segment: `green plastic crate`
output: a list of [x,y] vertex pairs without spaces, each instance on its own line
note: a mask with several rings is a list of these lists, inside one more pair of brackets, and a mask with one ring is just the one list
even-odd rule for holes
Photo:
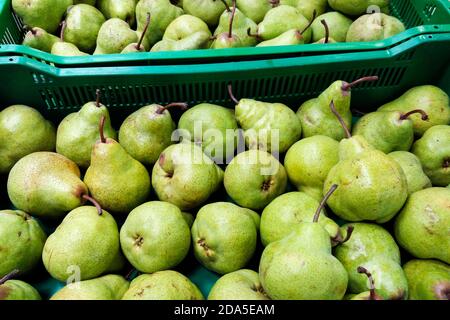
[[380,41],[364,43],[347,43],[299,45],[276,47],[247,48],[195,50],[176,52],[159,52],[137,53],[125,55],[120,54],[76,57],[66,57],[56,56],[17,44],[21,43],[25,32],[21,20],[13,14],[9,0],[0,0],[0,56],[28,56],[49,64],[53,64],[60,67],[69,66],[127,65],[149,65],[176,64],[198,62],[205,62],[236,61],[282,57],[292,57],[374,50],[390,48],[421,34],[450,32],[450,6],[448,0],[391,0],[390,9],[392,14],[404,22],[408,30],[388,39]]

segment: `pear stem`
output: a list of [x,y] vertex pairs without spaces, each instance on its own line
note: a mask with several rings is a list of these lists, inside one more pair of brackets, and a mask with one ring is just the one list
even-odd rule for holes
[[187,103],[177,102],[173,102],[175,103],[171,103],[163,107],[158,108],[156,112],[158,114],[164,114],[162,113],[172,107],[176,107],[179,108],[184,111],[185,110],[188,108],[188,104]]
[[334,100],[332,100],[330,104],[330,108],[333,113],[337,118],[343,128],[348,139],[352,137],[352,135],[350,131],[342,117],[336,109],[335,107]]
[[7,281],[13,278],[17,275],[18,275],[20,271],[17,269],[15,269],[0,279],[0,285],[2,285]]
[[338,185],[337,184],[333,184],[329,190],[325,195],[321,201],[320,204],[315,213],[313,220],[314,223],[318,222],[320,214],[324,207],[327,201],[330,197],[335,191],[338,187]]
[[61,41],[64,42],[64,33],[66,26],[66,22],[64,19],[61,23],[61,27],[60,36]]
[[366,275],[368,277],[370,285],[370,293],[369,300],[376,300],[376,297],[374,280],[371,273],[365,268],[361,266],[360,265],[357,269],[358,273],[362,273]]
[[269,0],[269,4],[271,4],[273,8],[279,5],[280,4],[280,0]]
[[233,35],[232,36],[232,31],[234,19],[235,14],[236,10],[236,0],[233,0],[233,7],[229,21],[229,27],[228,38],[230,38],[231,39]]
[[252,34],[250,26],[247,30],[247,34],[249,37],[253,37],[259,40],[260,39],[261,39],[259,35],[257,34]]
[[99,215],[102,215],[103,211],[99,203],[93,198],[86,194],[85,194],[81,197],[84,199],[90,202],[95,206],[97,210]]
[[311,20],[310,20],[308,24],[301,32],[302,36],[304,32],[306,32],[307,29],[309,29],[315,19],[315,18],[317,14],[316,10],[313,11],[313,16]]
[[231,10],[228,4],[225,0],[221,0],[221,2],[225,5],[226,9],[227,12],[231,12]]
[[326,20],[322,19],[321,22],[323,25],[325,29],[325,37],[324,44],[329,43],[329,28],[327,24]]
[[100,103],[101,93],[100,89],[96,89],[96,107],[99,108],[100,108]]
[[345,243],[346,242],[350,239],[352,234],[354,230],[354,226],[348,226],[347,228],[345,240],[344,238],[340,243],[341,244]]
[[232,89],[232,84],[230,84],[232,83],[228,84],[228,93],[232,101],[237,105],[239,104],[239,102],[234,95]]
[[104,135],[104,129],[105,121],[106,119],[104,115],[102,115],[102,118],[101,116],[99,127],[100,139],[102,143],[106,143],[106,139]]
[[342,86],[342,90],[345,91],[349,91],[355,86],[361,83],[368,82],[376,81],[380,79],[379,78],[378,76],[367,76],[369,77],[364,77],[354,81],[350,83],[346,83],[346,81]]
[[149,11],[147,14],[147,18],[146,23],[139,40],[136,47],[138,51],[140,48],[146,33],[150,24],[151,19],[151,15]]
[[404,120],[408,119],[408,117],[414,114],[419,113],[423,116],[420,118],[424,121],[428,120],[429,118],[428,114],[424,111],[420,109],[416,109],[401,115],[400,120]]

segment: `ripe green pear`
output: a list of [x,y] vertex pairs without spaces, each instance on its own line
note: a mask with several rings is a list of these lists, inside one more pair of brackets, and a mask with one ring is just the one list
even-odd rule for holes
[[195,284],[191,282],[188,278],[178,272],[169,270],[140,275],[131,282],[129,290],[125,293],[122,299],[125,300],[203,300],[204,298],[202,294]]
[[33,48],[39,50],[50,53],[54,44],[57,42],[61,42],[61,39],[49,33],[43,29],[38,27],[32,28],[26,33],[22,44]]
[[372,14],[363,15],[354,21],[348,30],[346,41],[349,42],[367,42],[381,40],[391,37],[406,30],[404,24],[396,18],[382,13],[374,13]]
[[203,153],[202,149],[194,144],[187,142],[170,146],[163,151],[153,168],[152,175],[152,183],[159,200],[169,202],[177,206],[182,210],[189,210],[201,205],[221,186],[223,178],[223,172],[207,155]]
[[120,231],[120,240],[122,249],[129,262],[137,269],[142,272],[151,273],[172,268],[179,264],[186,256],[190,247],[190,232],[189,227],[184,219],[180,209],[174,205],[166,202],[153,201],[145,203],[131,211]]
[[79,167],[86,168],[90,166],[92,148],[96,141],[100,139],[99,124],[102,117],[105,117],[104,130],[104,136],[115,140],[118,136],[112,127],[108,110],[103,104],[95,102],[87,102],[78,112],[72,113],[66,116],[60,123],[57,130],[56,151],[65,156],[76,163]]
[[435,260],[411,260],[403,266],[409,285],[409,300],[448,300],[450,291],[450,269],[449,265]]
[[73,0],[11,0],[13,11],[23,20],[25,25],[31,28],[35,27],[39,27],[50,33],[54,33],[58,28],[61,20],[66,11],[67,8],[73,4]]
[[314,10],[316,13],[316,15],[322,15],[326,11],[327,7],[327,0],[276,0],[272,2],[278,2],[282,5],[288,5],[292,6],[296,8],[309,20],[314,19]]
[[7,187],[9,198],[15,207],[26,212],[30,212],[35,216],[43,218],[59,218],[64,216],[68,212],[81,205],[85,202],[84,196],[88,194],[87,187],[80,178],[80,170],[74,162],[59,154],[50,152],[37,152],[26,156],[19,160],[11,170],[8,177]]
[[295,143],[287,152],[284,161],[285,168],[290,181],[301,191],[318,200],[322,199],[323,186],[329,172],[339,161],[339,143],[331,138],[326,136],[317,135],[300,140]]
[[422,138],[416,141],[413,146],[412,151],[419,159],[422,164],[424,171],[430,179],[434,186],[439,186],[446,187],[450,182],[450,142],[449,144],[450,129],[450,125],[437,125],[427,130],[422,137]]
[[136,207],[144,202],[149,195],[151,186],[149,173],[145,167],[139,162],[130,156],[118,142],[109,138],[104,138],[106,139],[97,141],[92,149],[91,159],[91,163],[84,177],[84,181],[88,187],[91,194],[105,210],[119,214],[127,214]]
[[324,27],[320,21],[325,20],[329,29],[329,37],[338,42],[345,42],[348,30],[350,27],[353,21],[344,15],[338,12],[328,12],[317,17],[314,21],[311,26],[312,32],[312,41],[316,42],[324,38],[325,38],[325,31]]
[[138,42],[138,34],[133,30],[130,27],[126,22],[118,18],[111,18],[102,24],[98,34],[97,41],[97,45],[94,54],[106,54],[121,53],[129,44]]
[[250,209],[257,210],[262,209],[274,199],[280,195],[285,191],[287,184],[287,177],[285,169],[279,161],[273,156],[265,151],[257,150],[250,150],[239,154],[230,162],[225,171],[224,180],[224,184],[227,194],[239,205]]
[[328,0],[330,7],[337,11],[339,11],[345,14],[355,16],[359,16],[365,13],[368,13],[368,9],[369,11],[372,5],[374,9],[376,6],[383,11],[386,10],[389,5],[389,0],[359,0],[355,1],[341,0]]
[[[209,25],[210,27],[214,27],[218,25],[220,17],[226,8],[225,4],[221,1],[217,0],[183,0],[183,9],[185,13],[199,18]],[[228,5],[231,6],[233,2],[230,0],[225,0]]]
[[23,274],[32,270],[40,262],[43,249],[47,236],[37,221],[25,212],[18,210],[0,210],[0,278],[17,269]]
[[260,218],[258,214],[248,209],[242,208],[234,204],[225,202],[218,202],[209,204],[201,208],[198,212],[192,227],[192,237],[194,253],[198,261],[207,268],[220,274],[230,273],[245,267],[253,255],[256,247],[258,235],[259,223]]
[[135,10],[138,0],[98,0],[97,6],[102,13],[106,19],[117,18],[121,19],[128,23],[130,26],[134,26],[136,23],[135,14]]
[[[256,35],[257,31],[257,24],[252,20],[246,16],[243,12],[238,9],[236,9],[233,22],[233,26],[232,31],[235,36],[239,38],[239,40],[243,47],[248,47],[255,46],[257,42],[256,37],[249,36],[247,30],[250,29],[251,33]],[[215,30],[214,35],[215,37],[223,33],[227,33],[229,30],[230,18],[231,12],[225,10],[220,17],[219,24]]]
[[3,109],[0,113],[0,173],[4,174],[9,172],[16,162],[25,156],[34,152],[41,151],[51,151],[55,150],[56,132],[52,124],[43,117],[36,109],[23,105],[14,105]]
[[66,281],[74,277],[78,280],[86,280],[98,277],[106,271],[113,261],[115,257],[114,253],[119,250],[119,233],[117,225],[114,219],[109,213],[104,210],[99,214],[98,210],[92,206],[82,206],[71,211],[64,219],[52,235],[49,236],[45,244],[42,256],[43,263],[46,269],[52,277],[61,281]]
[[405,151],[398,151],[387,154],[390,157],[399,164],[405,174],[407,182],[408,188],[408,194],[410,195],[415,192],[424,189],[431,187],[431,182],[424,172],[421,164],[419,159],[413,154]]
[[269,300],[262,287],[260,282],[258,273],[252,270],[246,269],[242,269],[227,274],[221,277],[212,287],[208,296],[208,300]]
[[12,279],[18,272],[18,270],[16,270],[6,275],[0,279],[0,301],[5,300],[41,300],[39,292],[33,287],[29,284],[25,282],[20,280],[16,280]]
[[88,55],[88,54],[79,50],[74,44],[67,42],[58,42],[54,43],[51,50],[51,54],[61,56],[66,56],[70,57],[75,56],[84,56]]
[[450,224],[450,190],[446,188],[430,188],[418,191],[410,195],[405,205],[395,221],[395,237],[400,246],[401,246],[415,257],[423,259],[438,259],[450,264],[450,253],[448,249],[450,245],[450,239],[448,236],[448,227]]
[[123,296],[129,287],[129,282],[123,277],[118,275],[110,274],[97,278],[68,284],[51,297],[50,300],[121,300]]
[[256,23],[260,23],[264,18],[267,12],[272,8],[279,4],[269,0],[236,0],[237,6],[243,14],[252,20]]
[[423,121],[420,114],[413,114],[410,118],[413,122],[414,131],[416,136],[420,137],[430,128],[437,125],[450,125],[450,101],[448,96],[444,91],[437,87],[429,85],[415,87],[409,90],[399,98],[382,106],[377,110],[382,111],[398,111],[406,113],[419,109],[423,110],[428,116],[428,121]]
[[304,44],[304,39],[300,31],[296,29],[291,29],[274,38],[269,40],[263,41],[256,45],[257,47],[278,46],[293,45]]

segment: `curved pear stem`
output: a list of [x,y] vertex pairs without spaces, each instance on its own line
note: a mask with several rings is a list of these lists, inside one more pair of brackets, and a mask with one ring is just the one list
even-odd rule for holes
[[342,90],[345,91],[349,91],[355,86],[361,83],[367,82],[371,82],[379,80],[379,77],[377,76],[367,76],[369,77],[364,77],[356,80],[350,83],[345,82],[342,86]]
[[360,265],[357,269],[358,273],[362,273],[366,275],[368,277],[370,285],[370,293],[369,300],[376,300],[376,297],[374,280],[371,273],[365,268],[361,266]]
[[175,107],[176,107],[183,111],[187,109],[188,108],[188,104],[187,103],[179,102],[173,102],[175,103],[171,103],[163,107],[158,108],[156,112],[158,114],[164,114],[162,113],[170,108]]
[[309,23],[308,24],[301,32],[302,36],[305,31],[306,33],[306,30],[310,28],[312,24],[315,19],[317,14],[316,10],[313,11],[313,16]]
[[348,139],[352,137],[352,135],[349,129],[344,120],[335,107],[334,100],[332,100],[330,104],[330,108],[333,113],[337,118],[343,128]]
[[96,107],[99,108],[100,108],[100,103],[101,93],[100,89],[96,89]]
[[82,198],[90,202],[95,206],[97,210],[99,215],[102,215],[103,211],[99,203],[93,198],[86,194],[82,195]]
[[404,120],[408,119],[408,117],[414,114],[418,114],[417,113],[421,114],[421,119],[424,121],[428,120],[429,118],[428,114],[424,111],[420,109],[416,109],[401,115],[400,120]]
[[253,37],[259,40],[260,39],[261,39],[259,35],[260,34],[252,34],[250,26],[247,30],[247,34],[249,37]]
[[232,31],[233,25],[236,9],[236,0],[233,0],[233,7],[229,21],[229,27],[228,38],[232,39]]
[[340,243],[341,244],[342,244],[350,240],[352,234],[354,230],[354,226],[348,226],[347,228],[345,240],[344,238]]
[[280,0],[269,0],[269,3],[273,8],[278,6],[280,4]]
[[228,87],[228,92],[229,96],[233,102],[237,105],[239,104],[239,102],[236,98],[233,93],[232,86],[231,82],[227,87]]
[[150,12],[147,12],[147,16],[146,23],[139,40],[136,47],[137,49],[138,50],[139,50],[141,46],[146,33],[150,24],[151,18],[151,16]]
[[335,191],[338,187],[338,185],[337,184],[333,184],[329,190],[325,195],[321,201],[320,204],[315,213],[313,220],[314,223],[318,222],[320,214],[324,207],[327,201],[330,197]]
[[221,2],[225,5],[226,9],[227,12],[231,12],[231,10],[228,4],[225,0],[221,0]]
[[104,115],[103,114],[100,120],[99,127],[100,139],[102,143],[106,143],[106,139],[104,135],[104,129],[105,121],[106,119]]
[[325,19],[322,19],[321,22],[324,27],[325,31],[325,37],[324,44],[329,43],[329,28],[327,23]]
[[63,43],[64,41],[64,33],[66,26],[66,22],[64,19],[61,23],[60,38]]
[[0,285],[2,285],[7,281],[14,278],[15,276],[19,274],[20,271],[18,269],[14,269],[14,270],[7,274],[3,277],[0,280]]

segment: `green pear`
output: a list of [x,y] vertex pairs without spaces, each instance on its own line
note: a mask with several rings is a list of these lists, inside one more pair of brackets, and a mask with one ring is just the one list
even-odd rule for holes
[[[229,48],[244,47],[245,45],[241,39],[239,35],[238,35],[233,32],[233,24],[236,11],[236,4],[234,0],[234,5],[230,15],[229,16],[229,26],[228,30],[221,33],[216,34],[211,45],[211,48],[216,49]],[[251,31],[251,27],[249,30]],[[250,37],[250,35],[247,36]]]
[[378,7],[377,9],[385,10],[389,5],[389,0],[358,0],[354,1],[342,0],[328,0],[330,7],[337,11],[339,11],[345,14],[355,16],[359,16],[370,11],[371,7],[375,10],[376,7]]
[[55,150],[56,132],[52,124],[43,117],[36,109],[23,105],[14,105],[3,109],[0,113],[0,173],[4,174],[9,172],[16,162],[25,156],[34,152],[41,151],[51,151]]
[[198,212],[192,227],[192,238],[195,257],[202,265],[211,270],[220,274],[230,273],[245,267],[254,254],[257,242],[259,225],[259,215],[251,210],[243,208],[231,203],[223,202],[209,204],[201,208]]
[[282,5],[289,5],[294,7],[298,9],[302,14],[304,16],[309,20],[314,20],[315,14],[322,15],[326,11],[327,7],[327,0],[275,0],[271,2],[278,2]]
[[179,264],[186,256],[190,247],[190,232],[189,227],[184,219],[180,209],[174,205],[166,202],[153,201],[145,203],[131,211],[120,231],[120,240],[123,251],[129,262],[137,269],[142,272],[151,273],[172,268]]
[[450,129],[450,125],[437,125],[427,130],[422,137],[422,138],[416,141],[413,146],[412,151],[419,159],[422,164],[424,171],[430,179],[434,186],[439,186],[446,187],[450,182],[450,142],[449,144]]
[[123,296],[129,287],[128,281],[121,276],[112,274],[93,279],[68,284],[51,297],[50,300],[121,300]]
[[387,154],[390,157],[399,164],[405,174],[407,180],[408,190],[409,195],[417,191],[431,187],[431,182],[424,172],[421,164],[419,159],[413,154],[405,151],[398,151]]
[[97,1],[98,0],[73,0],[73,4],[78,4],[82,3],[87,4],[93,6],[95,6]]
[[348,277],[346,271],[342,265],[332,254],[331,243],[329,233],[318,223],[319,215],[328,196],[332,193],[336,186],[334,186],[323,200],[312,221],[299,224],[289,235],[278,241],[270,243],[263,251],[260,262],[259,269],[261,284],[270,298],[277,300],[339,300],[343,298],[347,288]]
[[20,280],[11,279],[19,273],[17,269],[1,278],[0,279],[0,301],[5,300],[41,300],[40,294],[36,289],[27,283]]
[[184,13],[184,10],[172,4],[170,0],[140,0],[137,5],[136,8],[137,32],[142,32],[146,25],[148,13],[150,13],[154,22],[150,25],[145,37],[149,46],[152,46],[160,40],[161,40],[165,31],[171,22]]
[[63,32],[64,40],[77,46],[81,51],[90,53],[94,51],[98,34],[101,27],[105,20],[103,14],[95,7],[85,4],[78,4],[73,6],[69,9],[65,19],[66,26]]
[[92,195],[104,209],[119,214],[128,214],[132,209],[145,202],[150,192],[150,177],[145,166],[130,156],[122,146],[117,141],[105,137],[101,128],[100,133],[101,139],[95,143],[92,149],[91,159],[91,163],[84,177],[84,181],[88,187]]
[[64,216],[68,212],[81,205],[85,202],[88,191],[87,187],[80,178],[80,170],[74,162],[59,154],[50,152],[36,152],[24,157],[16,163],[9,173],[7,185],[8,194],[11,201],[15,207],[26,212],[30,212],[35,216],[46,218],[59,218]]
[[188,278],[178,272],[169,270],[140,275],[131,282],[129,290],[125,293],[122,299],[125,300],[203,300],[204,298],[202,294],[195,284],[191,282]]
[[189,15],[181,15],[170,23],[165,32],[163,38],[164,39],[157,43],[152,47],[151,51],[164,51],[187,50],[201,49],[207,47],[212,35],[208,28],[207,24],[197,17]]
[[450,239],[448,236],[448,227],[450,223],[450,190],[446,188],[429,188],[427,189],[418,191],[410,195],[405,205],[395,221],[395,237],[400,246],[401,246],[415,257],[423,259],[438,259],[450,264],[450,251],[448,249],[450,245]]
[[280,46],[293,45],[304,44],[304,39],[300,31],[296,29],[291,29],[274,38],[269,40],[263,41],[256,45],[256,47]]
[[40,262],[43,248],[47,237],[37,221],[25,212],[18,210],[1,210],[0,213],[0,278],[17,269],[22,273],[26,273],[32,270]]
[[339,142],[326,136],[317,135],[300,140],[295,143],[287,152],[284,161],[285,168],[290,181],[301,191],[318,200],[322,199],[323,185],[329,172],[339,161]]
[[54,44],[61,41],[61,39],[47,32],[44,29],[37,27],[32,28],[26,33],[22,44],[33,48],[39,50],[50,53]]
[[224,178],[224,184],[227,194],[239,205],[250,209],[257,210],[262,209],[274,199],[280,195],[285,191],[287,184],[287,177],[285,169],[279,161],[273,156],[265,151],[257,150],[250,150],[239,154],[230,162],[225,171]]
[[131,26],[135,25],[136,21],[135,16],[135,10],[138,0],[98,0],[97,6],[103,14],[106,19],[117,18],[121,19],[128,23]]
[[450,288],[450,268],[448,264],[445,264],[439,261],[431,260],[411,260],[403,266],[409,285],[409,300],[449,300]]
[[224,2],[229,6],[231,6],[231,0],[226,0],[222,1],[216,0],[183,0],[183,8],[185,13],[199,18],[209,25],[207,26],[213,27],[217,26],[219,22],[220,16],[224,11],[227,8]]
[[348,300],[385,300],[382,296],[378,294],[376,289],[375,286],[375,281],[374,281],[371,273],[365,268],[361,266],[360,265],[357,269],[358,273],[361,273],[366,275],[369,281],[369,291],[365,291],[361,293],[357,294],[348,294],[349,298]]
[[330,103],[333,99],[336,109],[343,118],[345,122],[346,126],[350,128],[352,121],[352,116],[350,108],[351,98],[351,89],[355,86],[363,82],[378,80],[378,77],[365,77],[350,83],[343,81],[336,81],[332,84],[316,98],[304,102],[297,111],[298,116],[302,125],[303,137],[309,137],[317,135],[322,135],[330,137],[338,141],[342,140],[345,136],[345,132],[338,120],[330,109]]
[[94,54],[107,54],[120,53],[130,44],[138,42],[138,34],[130,28],[130,26],[124,21],[118,18],[112,18],[103,23],[98,33],[97,44]]
[[235,134],[238,128],[238,125],[234,114],[234,110],[213,104],[203,103],[188,109],[181,117],[178,123],[178,128],[183,137],[201,146],[205,154],[219,164],[225,163],[224,160],[232,159],[238,143],[238,140]]
[[312,33],[311,29],[306,27],[310,24],[308,19],[304,17],[300,11],[292,6],[285,5],[281,5],[269,10],[265,16],[262,22],[259,23],[258,28],[258,35],[263,40],[269,40],[274,38],[291,29],[305,30],[303,34],[304,40],[305,43],[309,43],[311,39]]
[[121,248],[119,248],[119,249],[116,254],[115,254],[112,262],[105,272],[106,273],[120,273],[124,268],[127,263],[126,259],[123,254]]
[[237,6],[242,13],[256,23],[260,23],[264,18],[264,17],[268,11],[279,4],[279,1],[267,0],[236,0]]
[[111,264],[115,257],[114,253],[119,250],[119,233],[117,225],[113,217],[107,211],[91,206],[82,206],[71,211],[64,219],[52,235],[49,236],[45,244],[42,256],[43,263],[49,274],[54,278],[61,281],[65,281],[69,280],[73,277],[78,281],[91,279],[97,277],[105,272]]
[[382,13],[375,13],[371,14],[363,15],[353,22],[349,29],[348,29],[346,41],[349,42],[367,42],[381,40],[391,37],[406,30],[404,24],[396,18]]
[[223,178],[223,171],[203,152],[201,148],[189,142],[190,143],[182,143],[170,146],[163,151],[153,168],[152,177],[152,183],[158,198],[162,201],[166,201],[176,205],[182,210],[188,210],[199,206],[205,202],[221,185]]
[[67,57],[76,56],[85,56],[89,54],[82,52],[73,44],[66,42],[57,42],[52,46],[51,53],[51,54],[59,56],[69,56]]
[[138,32],[139,37],[139,41],[136,43],[132,43],[127,45],[121,52],[122,53],[131,53],[142,52],[146,52],[146,45],[142,43],[144,43],[146,33],[148,30],[148,26],[149,28],[151,18],[150,13],[148,13],[147,22],[146,26],[140,34]]
[[[291,192],[282,195],[273,200],[270,204],[265,207],[261,216],[261,240],[264,246],[276,241],[281,240],[295,230],[300,223],[312,221],[316,211],[319,206],[319,201],[302,192]],[[332,220],[327,217],[325,209],[323,209],[319,218],[318,223],[326,229],[329,234],[331,239],[334,244],[338,243],[343,239],[338,225]]]
[[371,146],[385,153],[389,153],[393,151],[406,151],[410,150],[414,140],[413,122],[409,117],[416,113],[420,113],[422,116],[422,121],[428,121],[428,115],[422,110],[414,110],[405,114],[398,111],[380,111],[369,113],[360,118],[354,127],[352,133],[355,135],[360,135],[364,137]]
[[235,271],[222,276],[212,287],[208,296],[208,300],[267,300],[269,299],[265,293],[260,282],[258,273],[252,270],[246,269],[240,269],[242,270]]
[[67,8],[73,4],[73,0],[12,0],[12,7],[15,13],[22,19],[24,24],[30,28],[39,27],[50,33],[54,33],[58,28],[61,20],[66,11]]
[[156,104],[145,106],[136,111],[127,117],[120,127],[119,136],[119,141],[122,146],[131,156],[145,165],[153,165],[158,159],[163,150],[172,144],[172,134],[176,127],[168,109],[172,107],[178,107],[185,111],[187,104],[177,103],[173,103],[164,107]]
[[337,42],[345,42],[348,30],[350,27],[353,21],[342,14],[338,12],[328,12],[324,14],[317,17],[314,21],[311,26],[312,32],[312,41],[316,42],[324,38],[325,38],[325,30],[321,21],[325,20],[329,30],[329,37],[330,37]]
[[115,140],[117,136],[116,131],[112,128],[108,109],[104,105],[100,103],[100,93],[97,89],[97,101],[89,102],[84,105],[78,112],[72,113],[66,116],[60,123],[57,130],[56,149],[58,153],[63,155],[73,161],[79,166],[83,168],[89,167],[91,159],[91,154],[92,148],[96,141],[100,139],[99,124],[102,117],[105,117],[104,130],[104,136]]
[[[257,24],[252,20],[246,16],[243,12],[236,8],[233,21],[232,32],[235,36],[239,38],[240,43],[245,47],[251,47],[257,45],[257,38],[253,36],[249,35],[249,28],[251,33],[257,33]],[[230,19],[233,11],[225,10],[220,17],[219,24],[215,30],[214,36],[229,32],[230,24]]]
[[186,223],[187,223],[189,228],[191,228],[195,219],[193,215],[193,214],[185,212],[181,212],[184,219]]
[[414,110],[421,109],[428,115],[428,121],[423,121],[420,114],[413,114],[410,118],[413,122],[414,131],[416,136],[422,136],[430,127],[438,125],[446,125],[450,124],[450,104],[448,95],[438,87],[427,85],[412,88],[403,95],[397,99],[380,107],[378,111],[399,111],[405,113],[405,114]]

